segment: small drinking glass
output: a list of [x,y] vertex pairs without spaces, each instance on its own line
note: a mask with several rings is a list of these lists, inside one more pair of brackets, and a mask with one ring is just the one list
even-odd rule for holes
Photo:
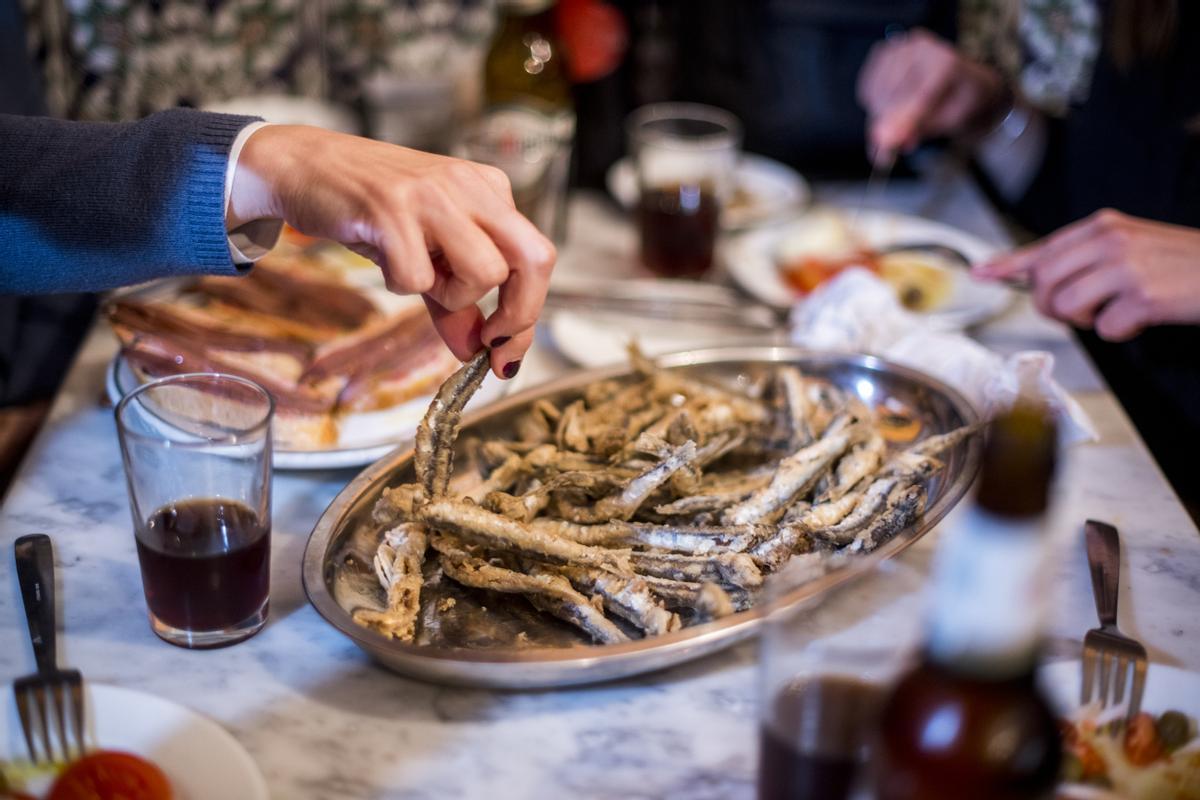
[[767,612],[760,640],[760,721],[759,800],[781,800],[808,797],[830,800],[867,796],[871,780],[866,768],[880,708],[887,691],[915,655],[921,638],[924,577],[917,571],[893,560],[848,566],[858,572],[806,600],[788,602],[789,595],[811,580],[828,580],[829,576],[814,575],[802,560],[795,560],[768,583]]
[[118,403],[115,413],[127,481],[144,591],[152,630],[168,643],[190,648],[210,648],[233,644],[261,630],[268,615],[270,546],[271,422],[275,403],[265,389],[247,379],[221,374],[195,373],[165,377],[135,388]]
[[733,114],[715,107],[691,103],[658,103],[636,109],[626,121],[630,147],[635,161],[639,190],[637,214],[642,261],[649,270],[664,277],[699,277],[711,270],[722,208],[733,194],[741,141],[741,124]]

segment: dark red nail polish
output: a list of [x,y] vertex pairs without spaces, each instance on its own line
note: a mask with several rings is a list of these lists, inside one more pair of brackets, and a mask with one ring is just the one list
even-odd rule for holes
[[490,347],[494,349],[502,346],[506,343],[511,340],[511,336],[501,336],[493,339],[490,343]]
[[519,360],[509,362],[504,366],[502,371],[505,379],[511,379],[516,376],[519,370],[521,361]]

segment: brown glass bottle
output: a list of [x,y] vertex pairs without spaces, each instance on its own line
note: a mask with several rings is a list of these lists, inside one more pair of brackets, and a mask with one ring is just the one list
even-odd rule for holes
[[878,797],[882,800],[933,800],[967,798],[971,800],[1035,800],[1054,796],[1062,752],[1056,717],[1035,681],[1044,598],[1047,593],[1047,543],[1043,525],[1056,451],[1056,431],[1052,420],[1042,409],[1023,406],[997,418],[989,428],[975,505],[941,543],[935,568],[934,594],[923,661],[898,682],[882,709],[875,770]]
[[517,208],[550,237],[560,242],[565,238],[565,199],[576,117],[562,49],[557,37],[554,0],[500,0],[498,26],[484,63],[484,111],[478,127],[499,150],[485,160],[503,169],[509,178]]

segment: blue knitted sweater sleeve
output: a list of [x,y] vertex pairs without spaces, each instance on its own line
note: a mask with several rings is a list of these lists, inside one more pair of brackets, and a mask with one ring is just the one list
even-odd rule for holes
[[130,123],[90,123],[0,114],[0,294],[28,294],[101,290],[157,277],[199,274],[239,274],[229,252],[224,213],[224,180],[230,148],[239,131],[255,118],[173,109]]

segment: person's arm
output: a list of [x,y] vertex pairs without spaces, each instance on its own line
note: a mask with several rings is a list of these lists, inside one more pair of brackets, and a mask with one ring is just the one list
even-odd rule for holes
[[44,118],[0,115],[0,292],[14,294],[96,291],[165,276],[200,274],[239,274],[231,255],[225,220],[224,185],[232,142],[254,118],[177,109],[161,112],[134,123],[83,123]]

